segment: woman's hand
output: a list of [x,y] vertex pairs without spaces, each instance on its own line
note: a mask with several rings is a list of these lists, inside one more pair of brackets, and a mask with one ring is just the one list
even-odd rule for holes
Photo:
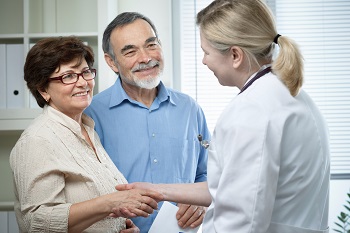
[[[124,190],[139,189],[156,192],[161,194],[161,199],[157,199],[157,197],[153,197],[155,201],[160,201],[167,200],[167,193],[172,193],[179,192],[178,195],[183,196],[188,192],[186,190],[182,192],[182,188],[186,186],[192,190],[193,188],[190,187],[202,187],[202,189],[198,189],[200,194],[206,190],[206,183],[196,184],[191,184],[191,186],[186,185],[184,186],[180,184],[164,184],[155,184],[144,182],[136,182],[134,183],[117,185],[116,189],[121,191]],[[178,222],[179,226],[183,228],[189,228],[187,227],[193,228],[197,227],[202,224],[203,220],[206,210],[206,208],[202,206],[183,204],[178,203],[179,210],[176,215]],[[180,199],[175,198],[169,201],[179,201]],[[198,194],[194,197],[198,199],[200,196]],[[186,200],[186,198],[183,199]]]
[[111,211],[110,217],[121,217],[130,218],[138,216],[147,217],[155,210],[159,209],[158,208],[157,200],[162,199],[162,195],[159,193],[151,190],[133,189],[131,190],[119,191],[108,195],[109,201],[110,201]]
[[[136,182],[134,183],[118,185],[117,184],[116,189],[121,191],[123,190],[142,189],[149,194],[144,194],[149,196],[153,199],[158,202],[163,201],[167,201],[192,205],[203,206],[209,206],[211,202],[211,196],[208,187],[207,182],[187,183],[161,184],[155,184],[144,182]],[[150,196],[152,192],[159,194],[155,196]],[[198,214],[203,212],[198,210]]]
[[[136,189],[140,189],[144,190],[147,194],[145,195],[150,195],[155,201],[159,202],[164,200],[164,196],[162,191],[159,185],[151,184],[153,183],[143,182],[135,182],[133,183],[126,184],[122,184],[115,186],[116,190],[122,191]],[[158,195],[153,195],[156,193]]]

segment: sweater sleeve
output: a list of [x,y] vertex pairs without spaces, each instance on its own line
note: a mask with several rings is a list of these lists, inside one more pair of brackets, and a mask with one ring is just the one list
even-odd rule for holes
[[36,136],[28,137],[24,135],[19,140],[13,149],[10,156],[10,164],[13,171],[16,192],[19,205],[19,214],[21,218],[21,222],[26,230],[30,232],[67,232],[69,211],[71,204],[66,202],[64,191],[65,183],[64,175],[59,168],[60,164],[57,151],[55,151],[54,144],[45,138]]

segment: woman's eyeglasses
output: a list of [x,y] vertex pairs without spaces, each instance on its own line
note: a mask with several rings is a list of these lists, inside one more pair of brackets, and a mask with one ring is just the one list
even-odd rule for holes
[[88,81],[94,79],[96,76],[96,69],[87,69],[80,73],[68,73],[57,77],[49,78],[49,81],[58,80],[59,80],[64,84],[72,84],[76,83],[79,79],[80,75],[84,80]]

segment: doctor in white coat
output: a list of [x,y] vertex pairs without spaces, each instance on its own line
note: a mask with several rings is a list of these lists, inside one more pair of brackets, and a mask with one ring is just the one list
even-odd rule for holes
[[[141,183],[118,186],[118,190],[138,187],[154,189],[162,193],[165,200],[201,205],[210,205],[204,218],[203,233],[323,233],[328,232],[328,220],[330,161],[328,130],[324,119],[313,101],[302,88],[303,78],[303,60],[297,45],[290,39],[277,33],[273,16],[267,6],[261,0],[216,0],[197,14],[197,23],[200,29],[201,45],[204,52],[203,62],[215,75],[221,85],[238,87],[241,91],[229,104],[218,119],[209,148],[208,165],[208,182],[197,184],[162,184],[158,185]],[[277,43],[279,52],[275,60],[271,58]]]

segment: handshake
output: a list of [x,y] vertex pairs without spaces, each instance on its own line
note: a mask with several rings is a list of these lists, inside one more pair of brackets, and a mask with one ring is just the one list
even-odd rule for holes
[[185,228],[189,227],[194,228],[198,226],[202,223],[206,208],[203,206],[209,206],[211,202],[211,198],[208,191],[207,182],[203,182],[187,184],[155,184],[143,182],[136,182],[134,183],[117,185],[115,188],[119,191],[109,195],[121,195],[124,197],[113,199],[120,201],[112,203],[113,207],[109,217],[120,217],[131,218],[139,216],[147,217],[154,212],[152,211],[158,210],[158,202],[163,201],[169,201],[183,204],[178,204],[179,209],[176,215],[177,220],[180,227]]
[[120,217],[131,218],[139,216],[146,217],[153,213],[153,211],[158,209],[158,202],[163,201],[164,197],[159,189],[159,192],[154,185],[150,183],[144,183],[141,182],[137,183],[117,185],[115,188],[120,192],[109,194],[113,196],[118,195],[118,198],[111,198],[113,207],[111,212],[110,217]]

